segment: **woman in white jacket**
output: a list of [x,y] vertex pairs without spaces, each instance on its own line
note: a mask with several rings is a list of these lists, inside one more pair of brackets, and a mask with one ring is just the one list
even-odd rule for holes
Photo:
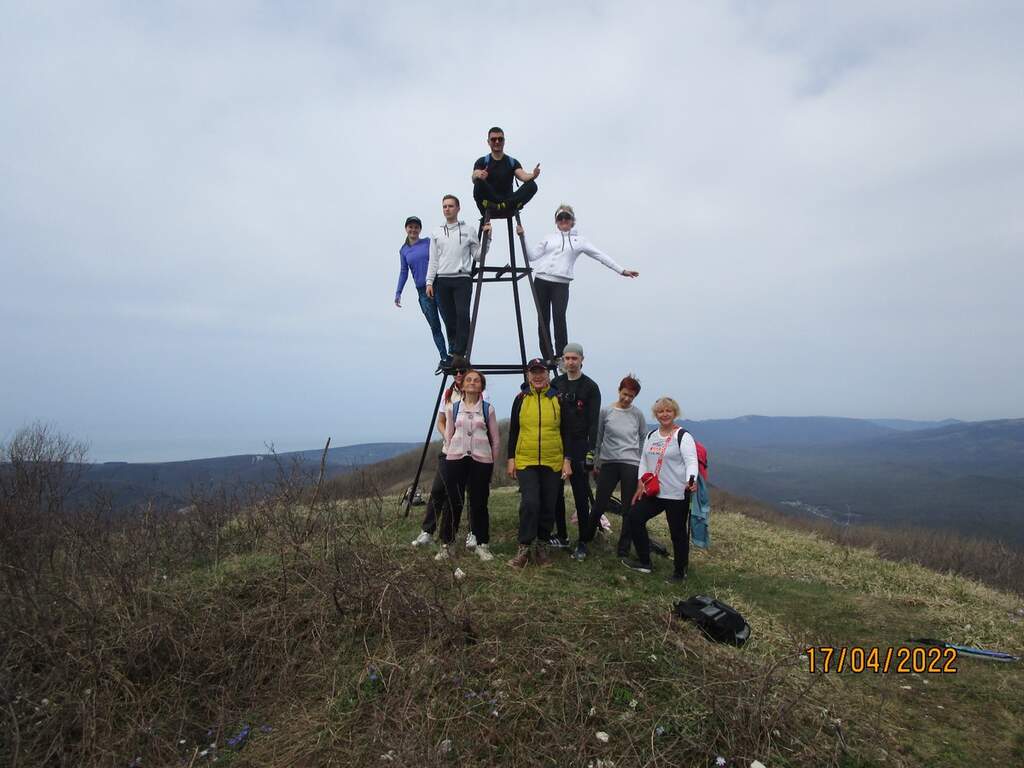
[[[650,543],[646,527],[648,521],[662,512],[666,514],[673,546],[674,572],[669,581],[683,581],[687,574],[689,550],[689,495],[697,490],[695,481],[698,471],[698,459],[696,445],[692,436],[674,423],[681,413],[678,403],[670,397],[662,397],[655,402],[652,411],[660,427],[648,434],[643,447],[638,471],[639,485],[632,499],[633,505],[628,514],[628,523],[637,555],[637,560],[622,559],[622,563],[632,570],[648,574],[653,571],[650,555]],[[656,493],[645,492],[644,477],[654,476],[659,487]]]
[[[623,276],[633,278],[640,274],[636,271],[624,269],[609,256],[595,247],[590,241],[580,235],[575,228],[575,216],[572,206],[562,203],[555,212],[556,231],[542,240],[536,248],[527,247],[527,256],[533,269],[535,290],[538,305],[540,346],[543,356],[551,360],[561,356],[568,339],[566,317],[569,296],[569,285],[573,278],[575,261],[580,255],[584,254],[596,260]],[[553,314],[554,324],[554,350],[549,349],[550,329]],[[521,235],[525,234],[521,225],[516,230]]]

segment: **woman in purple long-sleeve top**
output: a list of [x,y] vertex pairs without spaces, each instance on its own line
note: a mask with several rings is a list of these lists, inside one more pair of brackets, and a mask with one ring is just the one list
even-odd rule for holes
[[396,307],[401,307],[401,296],[408,277],[411,270],[418,297],[419,305],[430,327],[434,342],[440,355],[437,371],[440,372],[450,361],[436,300],[426,294],[426,278],[429,261],[429,238],[420,238],[422,223],[418,217],[411,216],[406,219],[405,228],[407,235],[405,242],[400,249],[400,270],[394,303]]

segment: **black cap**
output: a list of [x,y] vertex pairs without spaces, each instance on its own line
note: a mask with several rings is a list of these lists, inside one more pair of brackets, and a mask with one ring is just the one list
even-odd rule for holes
[[540,368],[541,369],[547,370],[547,364],[543,359],[539,358],[533,358],[527,363],[526,368],[527,371]]
[[422,222],[418,217],[414,216],[409,216],[405,222],[405,226],[412,224],[416,224],[422,228]]

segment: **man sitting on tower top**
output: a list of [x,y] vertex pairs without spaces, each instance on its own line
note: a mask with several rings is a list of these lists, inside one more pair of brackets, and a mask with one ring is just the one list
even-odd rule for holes
[[[474,188],[473,196],[482,214],[490,207],[492,218],[507,218],[515,215],[537,192],[537,185],[535,179],[540,175],[540,167],[538,163],[532,172],[526,172],[519,162],[504,152],[505,138],[503,130],[499,127],[492,127],[488,132],[487,142],[491,152],[475,161],[472,177]],[[513,191],[513,176],[522,183],[518,190]]]

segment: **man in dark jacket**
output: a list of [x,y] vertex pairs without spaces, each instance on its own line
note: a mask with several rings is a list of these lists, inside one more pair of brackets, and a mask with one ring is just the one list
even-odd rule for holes
[[[565,448],[566,459],[571,462],[572,470],[570,481],[573,492],[580,534],[578,546],[573,556],[577,559],[586,558],[587,543],[593,539],[598,521],[590,521],[590,492],[589,477],[593,469],[601,405],[601,397],[598,385],[582,372],[583,348],[579,343],[569,343],[563,349],[563,362],[565,372],[552,380],[552,388],[557,390],[562,412],[567,422],[567,444]],[[555,508],[556,535],[550,538],[550,545],[562,548],[569,548],[566,521],[564,483]]]

